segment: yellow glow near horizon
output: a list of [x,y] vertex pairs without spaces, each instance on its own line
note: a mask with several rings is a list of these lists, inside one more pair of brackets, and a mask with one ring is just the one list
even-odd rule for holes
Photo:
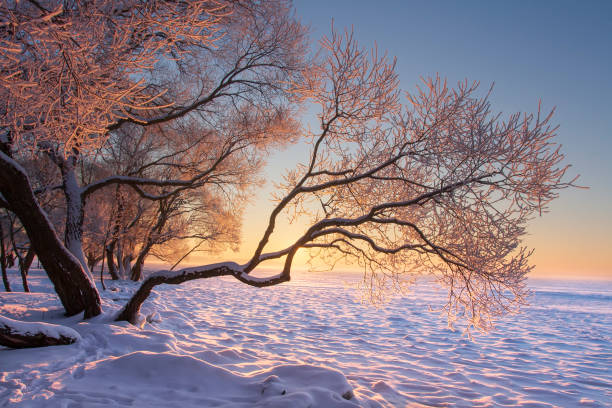
[[[525,245],[535,249],[530,262],[536,266],[529,277],[534,278],[594,279],[612,280],[612,258],[606,255],[609,251],[604,240],[598,240],[582,247],[576,248],[574,241],[568,238],[560,231],[553,228],[548,230],[540,231],[541,226],[550,227],[544,220],[537,222],[537,234],[530,235],[525,241]],[[244,234],[242,244],[238,252],[233,252],[229,250],[219,253],[194,256],[188,260],[188,264],[213,262],[230,260],[242,263],[248,261],[254,250],[265,226],[266,217],[261,216],[245,220],[243,231],[255,231],[259,233]],[[280,250],[294,241],[305,226],[304,222],[292,225],[282,221],[269,243],[269,251]],[[292,265],[297,269],[307,269],[309,257],[306,250],[299,250]],[[284,258],[272,260],[261,265],[264,267],[281,268],[284,262]],[[358,267],[339,264],[339,269],[355,269]]]
[[[610,237],[603,235],[603,230],[595,225],[598,221],[592,218],[587,211],[579,212],[572,207],[573,203],[581,203],[580,196],[585,190],[562,192],[570,196],[565,205],[553,204],[550,212],[529,222],[529,234],[524,241],[524,245],[535,250],[530,260],[535,267],[529,278],[546,278],[612,280],[612,257],[610,257]],[[249,260],[267,225],[268,217],[274,206],[271,196],[273,189],[272,182],[261,189],[253,202],[247,206],[243,222],[242,243],[238,252],[228,250],[219,253],[194,255],[184,262],[189,265],[224,261],[232,261],[243,263]],[[292,224],[288,223],[286,217],[280,216],[275,230],[265,251],[273,251],[282,249],[289,245],[307,228],[307,220],[302,219]],[[307,269],[309,257],[306,250],[299,250],[292,265],[297,269]],[[285,258],[265,262],[262,267],[281,268]],[[342,269],[357,269],[356,266],[337,265]],[[274,173],[278,178],[280,171],[275,169]],[[279,156],[288,155],[286,151],[279,153]]]
[[[547,278],[612,280],[611,236],[605,234],[606,230],[598,225],[601,221],[591,216],[588,205],[596,207],[597,203],[585,203],[583,197],[592,194],[593,190],[569,190],[561,192],[561,198],[552,203],[550,212],[531,221],[528,226],[529,235],[524,239],[524,245],[535,250],[530,260],[535,267],[529,278]],[[247,206],[243,222],[242,243],[238,252],[226,251],[219,253],[193,256],[187,260],[188,265],[231,260],[240,263],[248,261],[254,250],[266,227],[269,215],[274,206],[271,196],[273,189],[272,180],[279,181],[282,168],[290,167],[304,157],[295,157],[309,150],[304,145],[279,152],[272,160],[267,169],[269,182],[260,190],[252,203]],[[291,244],[307,227],[307,220],[302,219],[290,225],[285,217],[280,216],[275,231],[265,251],[279,250]],[[293,264],[296,269],[307,269],[309,257],[306,250],[300,250],[296,256]],[[265,262],[264,267],[282,267],[284,259]],[[343,269],[357,269],[356,266],[337,265]]]

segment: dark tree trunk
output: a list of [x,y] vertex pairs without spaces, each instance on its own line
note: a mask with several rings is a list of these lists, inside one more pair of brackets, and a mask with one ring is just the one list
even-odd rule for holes
[[138,258],[132,267],[131,272],[131,280],[134,281],[138,281],[142,279],[142,273],[144,261],[144,257],[141,258],[140,254]]
[[145,260],[149,252],[152,247],[152,243],[148,243],[140,252],[131,270],[131,280],[138,281],[142,279],[142,273]]
[[5,250],[4,243],[4,235],[2,226],[0,221],[0,264],[4,286],[6,292],[11,292],[10,284],[8,279],[7,272],[7,266],[8,262]]
[[161,271],[153,274],[146,278],[138,289],[126,304],[115,320],[118,321],[127,321],[133,324],[138,324],[138,316],[141,306],[148,297],[155,286],[162,284],[171,284],[176,285],[193,280],[224,276],[233,276],[240,281],[249,285],[256,287],[262,287],[273,286],[290,280],[290,270],[286,263],[285,268],[281,274],[267,279],[249,279],[245,276],[241,266],[230,262],[226,263],[208,265],[200,267],[183,269],[175,272],[167,271]]
[[94,255],[96,254],[88,253],[86,257],[87,261],[87,263],[90,273],[93,274],[95,266],[97,263],[99,259]]
[[9,234],[13,250],[13,252],[16,256],[18,260],[18,265],[20,273],[22,280],[22,284],[25,292],[30,292],[29,286],[27,280],[27,275],[35,254],[31,246],[27,249],[25,256],[23,256],[21,247],[20,249],[17,243],[15,237],[14,221],[11,217],[11,222],[9,226]]
[[27,275],[35,254],[32,248],[29,248],[27,252],[25,257],[20,258],[19,267],[21,275],[23,287],[25,292],[30,292],[30,291],[27,279]]
[[2,272],[2,277],[6,293],[7,292],[11,292],[11,289],[10,284],[8,279],[7,270],[5,262],[2,262],[1,266]]
[[112,280],[119,280],[119,277],[116,270],[116,266],[114,262],[114,251],[116,243],[114,240],[106,246],[106,253],[108,269]]
[[85,318],[96,316],[101,313],[101,303],[98,291],[93,283],[85,273],[79,261],[67,250],[58,237],[53,226],[36,200],[25,170],[16,162],[4,153],[0,151],[0,192],[9,205],[9,209],[18,216],[27,234],[32,246],[51,281],[65,309],[67,315],[73,315],[85,311]]
[[138,316],[141,306],[148,297],[155,286],[162,284],[177,284],[196,279],[202,279],[223,276],[234,275],[235,271],[227,266],[219,266],[215,268],[198,270],[191,270],[187,273],[165,276],[163,274],[151,276],[145,280],[136,292],[131,298],[117,317],[115,321],[127,321],[133,324],[137,324],[138,320]]
[[102,259],[101,261],[102,263],[100,271],[100,281],[102,288],[105,292],[106,288],[106,286],[104,280],[104,274],[105,256],[105,251],[106,245],[105,242],[103,246]]
[[156,223],[148,233],[144,244],[131,271],[131,280],[138,281],[142,279],[142,271],[145,260],[154,244],[155,244],[154,236],[161,233],[167,221],[170,214],[172,205],[174,201],[174,197],[166,201],[163,200],[159,202],[159,211]]
[[31,248],[29,248],[25,258],[23,262],[24,267],[24,271],[27,277],[28,274],[34,259],[35,255],[35,251]]

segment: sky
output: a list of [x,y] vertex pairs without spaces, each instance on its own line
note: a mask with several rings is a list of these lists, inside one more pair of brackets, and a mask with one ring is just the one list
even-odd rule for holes
[[[388,0],[377,2],[354,0],[298,0],[294,3],[297,17],[310,28],[314,43],[330,32],[332,21],[337,29],[353,28],[355,36],[363,47],[375,46],[395,57],[402,90],[413,91],[420,77],[440,75],[452,84],[465,79],[478,81],[487,89],[493,82],[492,109],[506,113],[536,111],[540,100],[544,111],[555,108],[554,123],[559,125],[557,141],[562,144],[571,177],[579,175],[578,184],[589,188],[562,190],[559,199],[550,204],[550,212],[532,221],[525,244],[536,249],[531,261],[536,265],[531,277],[550,277],[612,279],[612,158],[612,105],[609,100],[612,93],[612,2],[608,1],[440,1],[416,1]],[[305,146],[295,146],[272,155],[265,176],[267,181],[245,212],[242,251],[237,254],[222,254],[240,258],[251,252],[263,230],[273,204],[270,196],[275,181],[280,181],[284,170],[305,157]],[[280,246],[296,228],[284,224],[276,241]]]

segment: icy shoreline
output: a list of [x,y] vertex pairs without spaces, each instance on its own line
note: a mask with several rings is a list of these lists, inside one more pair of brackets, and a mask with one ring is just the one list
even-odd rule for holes
[[46,281],[35,274],[32,279],[34,294],[0,292],[0,313],[11,318],[64,324],[79,332],[82,340],[73,345],[27,350],[0,349],[0,406],[47,407],[78,403],[88,406],[172,406],[173,401],[181,401],[182,407],[211,406],[357,406],[373,407],[412,406],[603,407],[612,405],[612,312],[612,284],[608,283],[592,285],[581,283],[535,283],[532,304],[522,314],[499,321],[496,333],[475,336],[473,343],[460,333],[449,331],[443,318],[426,310],[441,295],[427,287],[405,299],[394,298],[382,309],[359,303],[359,292],[342,284],[347,278],[336,275],[329,281],[301,276],[277,288],[255,289],[230,280],[218,279],[187,283],[178,287],[160,287],[142,309],[147,321],[140,329],[125,323],[111,324],[112,312],[122,305],[134,284],[109,282],[113,289],[103,292],[106,314],[85,323],[77,317],[65,319]]

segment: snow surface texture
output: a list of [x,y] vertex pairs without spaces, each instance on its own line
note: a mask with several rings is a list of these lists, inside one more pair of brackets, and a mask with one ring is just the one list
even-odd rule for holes
[[231,278],[196,281],[177,286],[159,286],[143,308],[143,328],[111,322],[112,315],[137,286],[127,283],[109,282],[112,289],[102,293],[107,314],[83,323],[78,317],[65,318],[45,278],[32,277],[33,290],[46,293],[0,293],[0,314],[25,321],[45,321],[67,325],[80,333],[81,340],[72,345],[22,350],[0,349],[0,406],[31,407],[91,407],[114,406],[153,407],[350,407],[443,406],[462,407],[612,407],[612,284],[536,282],[532,305],[521,314],[500,322],[495,333],[475,336],[474,341],[448,329],[443,318],[426,310],[429,304],[435,305],[442,295],[429,287],[421,287],[418,295],[393,299],[382,309],[359,303],[359,292],[342,284],[347,276],[333,275],[330,279],[316,274],[303,276],[279,287],[259,289],[243,285]]

